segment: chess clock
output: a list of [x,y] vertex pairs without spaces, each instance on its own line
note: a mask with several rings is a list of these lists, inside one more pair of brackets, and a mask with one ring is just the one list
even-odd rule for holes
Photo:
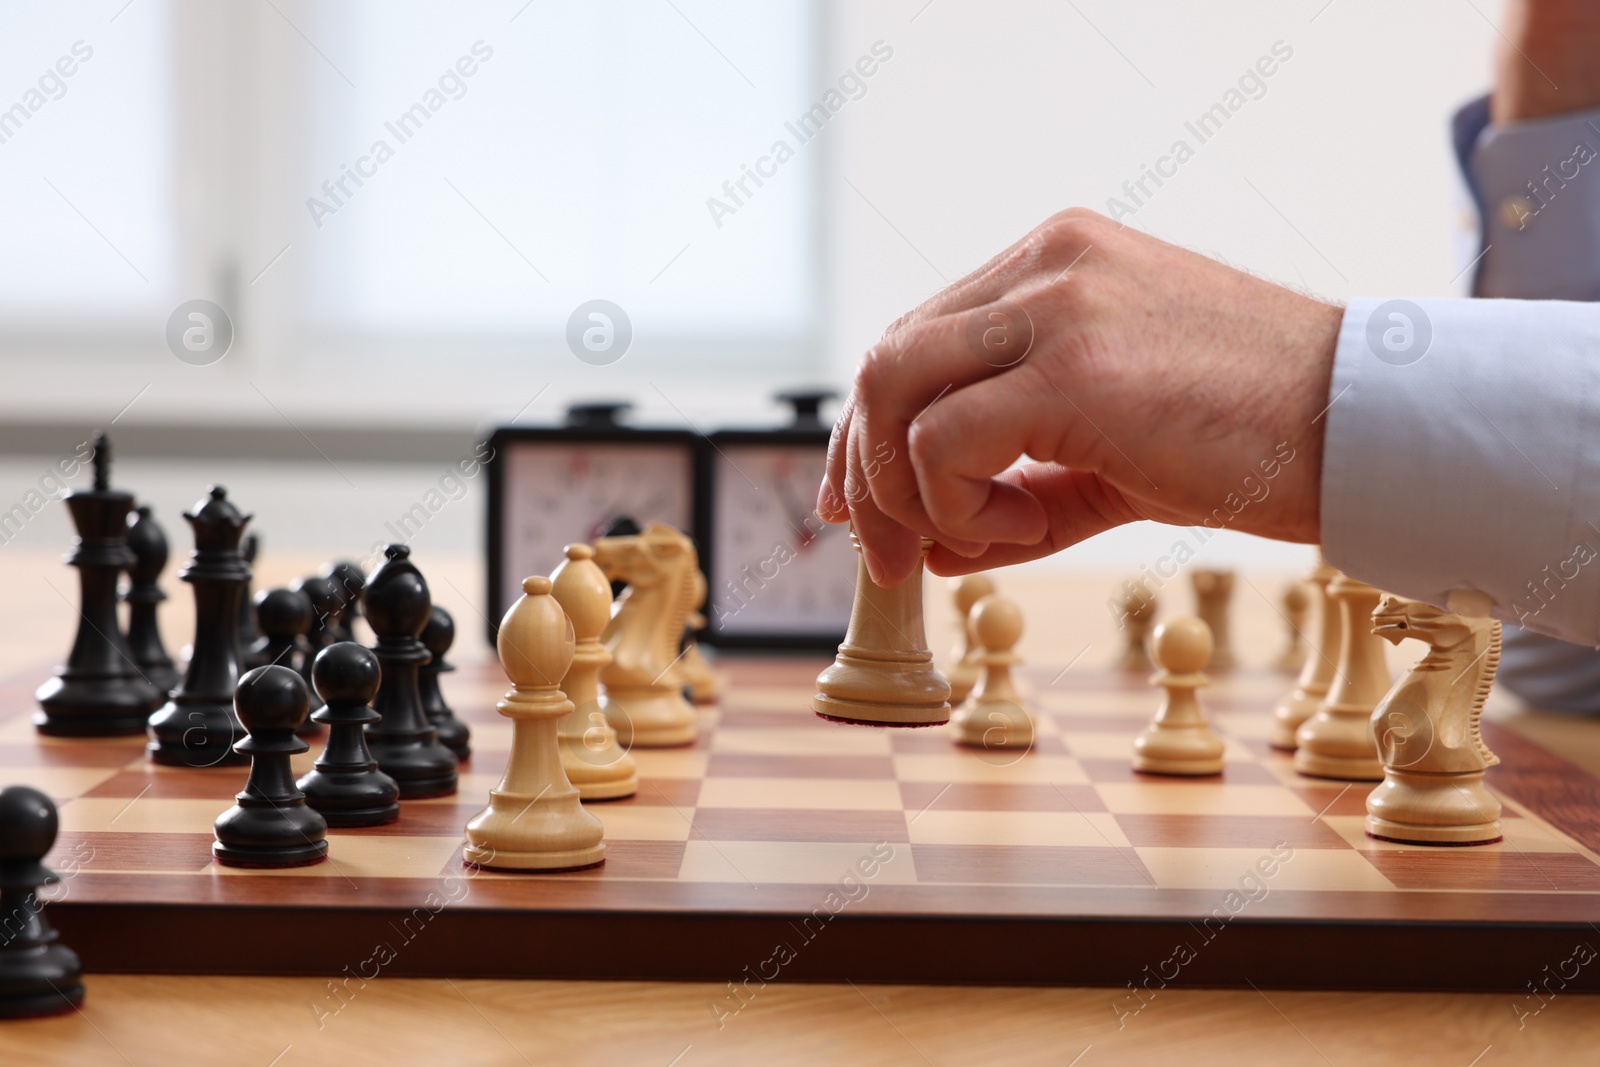
[[702,565],[708,581],[704,642],[718,647],[833,651],[843,638],[853,602],[857,560],[845,527],[822,523],[814,509],[825,466],[829,427],[819,419],[820,406],[832,392],[788,393],[778,397],[793,406],[793,421],[785,427],[762,430],[724,430],[711,434],[701,456],[703,493],[699,518]]
[[500,428],[490,436],[491,457],[485,462],[489,489],[487,529],[488,635],[492,644],[500,618],[521,593],[521,581],[525,576],[549,574],[561,561],[565,544],[592,541],[613,521],[627,516],[641,523],[662,521],[693,535],[702,438],[689,430],[636,428],[619,421],[627,403],[597,403],[570,406],[564,426]]

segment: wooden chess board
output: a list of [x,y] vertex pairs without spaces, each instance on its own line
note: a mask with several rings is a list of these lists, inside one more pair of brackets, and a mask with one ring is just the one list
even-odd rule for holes
[[[1288,684],[1282,676],[1242,671],[1203,692],[1228,747],[1222,780],[1146,779],[1129,770],[1129,745],[1157,698],[1142,681],[1090,666],[1026,671],[1040,739],[1027,755],[958,749],[945,729],[885,730],[825,723],[807,708],[820,659],[722,659],[726,693],[694,747],[636,752],[642,781],[638,797],[590,806],[606,825],[608,860],[597,870],[534,876],[463,870],[461,827],[481,807],[505,760],[510,727],[492,708],[506,684],[492,661],[445,676],[446,693],[475,736],[458,797],[407,803],[397,824],[330,834],[330,862],[276,873],[224,869],[210,861],[211,824],[243,782],[243,769],[192,771],[147,765],[139,741],[39,738],[29,724],[37,673],[2,686],[9,714],[0,720],[0,783],[29,782],[59,801],[63,831],[49,862],[64,874],[48,913],[91,970],[192,973],[551,977],[942,982],[1515,990],[1571,959],[1575,943],[1600,944],[1600,781],[1510,731],[1486,726],[1486,739],[1505,761],[1489,778],[1505,804],[1504,843],[1471,848],[1407,848],[1363,836],[1364,786],[1302,779],[1265,742],[1269,706]],[[1600,988],[1600,966],[1568,978],[1566,989]]]

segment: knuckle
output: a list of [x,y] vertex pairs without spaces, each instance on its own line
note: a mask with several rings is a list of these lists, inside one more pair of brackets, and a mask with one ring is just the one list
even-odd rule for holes
[[859,398],[869,398],[879,393],[893,376],[898,358],[898,350],[887,345],[879,344],[868,350],[861,360],[857,370],[855,381],[855,396]]

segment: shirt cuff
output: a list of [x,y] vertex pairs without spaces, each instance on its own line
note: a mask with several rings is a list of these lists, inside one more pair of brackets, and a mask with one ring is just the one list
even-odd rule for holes
[[1600,308],[1584,303],[1473,299],[1361,300],[1351,302],[1342,321],[1326,418],[1321,497],[1323,551],[1330,564],[1380,588],[1442,606],[1457,590],[1474,590],[1491,598],[1495,617],[1585,645],[1600,645]]
[[1535,299],[1600,300],[1600,109],[1505,125],[1489,125],[1487,102],[1479,99],[1457,113],[1453,130],[1456,151],[1481,217],[1483,243],[1473,291],[1478,296]]

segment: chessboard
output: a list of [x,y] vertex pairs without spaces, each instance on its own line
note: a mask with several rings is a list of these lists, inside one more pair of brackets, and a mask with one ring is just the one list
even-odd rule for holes
[[[1084,664],[1029,669],[1021,676],[1037,718],[1037,742],[1028,753],[959,749],[945,728],[890,730],[826,723],[808,708],[821,658],[721,658],[722,704],[701,710],[701,736],[692,747],[636,751],[642,785],[636,798],[588,805],[603,822],[610,851],[602,867],[559,874],[519,875],[462,867],[462,828],[499,778],[511,732],[492,707],[507,685],[492,659],[445,677],[447,697],[475,734],[457,797],[406,802],[396,824],[330,834],[328,863],[269,872],[224,868],[211,861],[212,823],[242,785],[245,770],[164,768],[145,762],[141,739],[42,738],[31,727],[32,692],[46,668],[1,685],[0,784],[29,783],[56,797],[63,828],[49,862],[63,877],[47,894],[51,919],[91,971],[323,975],[343,984],[383,975],[715,980],[739,988],[771,980],[1103,985],[1525,990],[1600,931],[1600,780],[1510,731],[1486,723],[1485,738],[1504,761],[1488,777],[1504,804],[1504,842],[1480,847],[1408,847],[1367,838],[1363,831],[1365,785],[1302,778],[1266,741],[1270,706],[1289,684],[1284,675],[1245,671],[1217,677],[1203,698],[1228,747],[1221,779],[1179,780],[1132,773],[1128,746],[1159,698],[1142,678]],[[1566,979],[1568,989],[1600,988],[1600,968]]]

